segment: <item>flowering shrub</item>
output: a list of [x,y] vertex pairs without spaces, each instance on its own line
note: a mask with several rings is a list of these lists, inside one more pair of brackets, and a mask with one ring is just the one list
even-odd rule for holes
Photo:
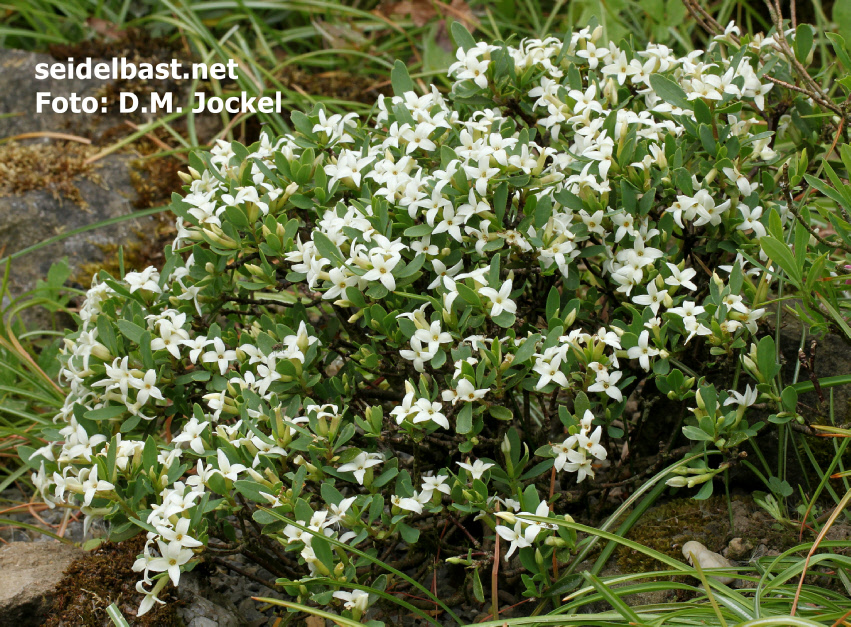
[[[66,338],[62,375],[68,398],[44,449],[22,449],[46,503],[76,502],[89,517],[105,517],[115,541],[146,531],[148,546],[137,562],[142,615],[154,605],[161,590],[204,557],[241,552],[277,576],[287,592],[360,618],[375,597],[355,586],[388,584],[365,566],[400,543],[411,546],[440,522],[462,529],[476,555],[445,555],[470,568],[472,581],[489,561],[478,544],[498,535],[509,559],[519,554],[527,596],[540,596],[551,580],[552,564],[568,561],[576,537],[565,528],[520,520],[514,512],[556,518],[569,512],[562,494],[571,484],[592,482],[627,455],[627,397],[641,388],[693,406],[682,432],[701,447],[712,446],[727,460],[764,425],[748,422],[747,408],[761,398],[778,404],[777,423],[795,417],[795,408],[769,384],[777,369],[773,340],[756,340],[772,276],[760,239],[783,242],[788,210],[774,179],[784,156],[771,149],[795,129],[765,125],[777,90],[762,74],[789,72],[769,37],[739,40],[733,26],[706,51],[678,57],[661,44],[638,50],[600,40],[601,28],[586,28],[561,39],[525,40],[516,47],[475,42],[461,29],[452,94],[418,94],[401,63],[393,70],[395,97],[379,99],[373,117],[292,113],[293,134],[245,146],[220,141],[209,154],[192,157],[187,194],[174,199],[178,233],[163,269],[96,277],[79,312],[79,329]],[[712,490],[712,478],[727,466],[704,461],[681,468],[668,484]],[[711,361],[719,388],[694,371]],[[757,387],[738,383],[741,366]]]

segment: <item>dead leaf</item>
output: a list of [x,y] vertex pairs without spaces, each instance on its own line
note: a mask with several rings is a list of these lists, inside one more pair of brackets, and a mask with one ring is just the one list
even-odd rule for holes
[[474,32],[480,22],[474,15],[470,6],[463,0],[452,0],[451,4],[447,6],[443,5],[446,9],[447,14],[457,21],[461,22],[468,31]]
[[119,28],[116,24],[100,18],[91,17],[86,20],[87,25],[96,33],[108,40],[117,40],[127,36],[127,31]]
[[429,0],[400,0],[400,1],[382,5],[375,11],[390,20],[403,18],[409,16],[414,25],[418,27],[423,26],[427,24],[437,17],[437,12],[432,4]]
[[317,616],[310,616],[306,618],[305,623],[306,627],[325,627],[325,619]]

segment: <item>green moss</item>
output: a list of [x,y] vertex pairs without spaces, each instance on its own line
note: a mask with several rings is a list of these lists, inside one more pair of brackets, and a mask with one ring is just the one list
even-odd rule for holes
[[85,207],[85,203],[74,181],[79,177],[83,176],[97,182],[98,178],[94,171],[95,165],[86,161],[97,151],[93,147],[77,142],[57,142],[30,144],[22,144],[12,141],[0,145],[0,197],[23,194],[30,191],[43,189],[51,192],[54,198],[68,200],[81,207]]
[[[714,497],[704,501],[697,501],[690,499],[678,499],[664,505],[649,510],[629,533],[628,538],[650,548],[679,560],[683,559],[681,548],[684,543],[694,539],[701,542],[713,551],[720,551],[726,544],[730,537],[729,519],[725,500],[720,497]],[[660,562],[640,552],[621,546],[616,553],[618,569],[624,573],[644,572],[668,568]]]
[[44,623],[45,627],[60,627],[67,624],[76,627],[108,627],[113,624],[106,613],[106,608],[114,602],[131,625],[149,627],[175,627],[183,623],[176,614],[177,604],[175,598],[171,597],[168,586],[159,596],[167,605],[155,604],[153,609],[140,619],[134,616],[142,597],[134,588],[140,575],[132,570],[132,565],[143,550],[145,539],[143,534],[119,544],[106,542],[81,559],[71,563],[58,587],[49,619]]

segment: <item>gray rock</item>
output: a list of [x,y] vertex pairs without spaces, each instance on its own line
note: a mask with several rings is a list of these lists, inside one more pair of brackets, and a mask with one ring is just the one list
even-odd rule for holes
[[15,625],[15,627],[27,627],[41,625],[51,605],[56,586],[60,581],[66,568],[74,561],[86,554],[81,549],[61,543],[52,543],[12,542],[0,548],[0,625]]
[[244,627],[249,624],[240,614],[239,610],[228,599],[212,590],[207,582],[195,572],[182,574],[178,592],[179,596],[186,602],[185,606],[178,609],[178,614],[188,627]]
[[[99,162],[96,171],[100,184],[82,177],[73,181],[88,206],[84,208],[67,199],[56,199],[49,190],[33,190],[20,195],[0,196],[0,250],[5,249],[6,254],[11,254],[56,235],[107,219],[131,214],[133,210],[131,202],[135,192],[131,186],[128,167],[129,157],[122,155],[110,155]],[[150,223],[150,218],[132,220],[72,236],[14,261],[10,279],[11,293],[17,295],[34,288],[37,280],[44,277],[53,262],[67,256],[72,268],[79,268],[82,264],[103,260],[104,253],[101,247],[106,244],[130,241]]]
[[[70,183],[79,190],[83,203],[79,204],[48,189],[35,189],[19,194],[0,192],[0,258],[57,235],[107,219],[132,214],[132,202],[136,195],[131,183],[128,154],[113,154],[96,162],[91,178],[72,177]],[[35,80],[36,64],[57,62],[51,55],[0,49],[0,74],[3,78],[3,88],[0,92],[0,112],[13,115],[0,117],[0,138],[50,131],[92,138],[100,131],[123,123],[123,116],[112,113],[106,115],[47,111],[36,113],[36,92],[49,92],[54,96],[68,97],[72,92],[81,96],[96,96],[110,82],[102,80],[58,79]],[[102,245],[127,243],[150,226],[151,217],[129,221],[73,236],[13,261],[9,289],[13,297],[34,288],[38,279],[44,278],[52,263],[67,256],[72,269],[105,259]],[[20,141],[37,147],[57,140],[41,138]]]
[[75,92],[81,97],[98,96],[98,91],[111,82],[102,80],[60,79],[48,78],[44,80],[36,80],[35,75],[36,65],[42,63],[57,63],[56,59],[49,55],[16,50],[8,50],[0,49],[0,73],[3,77],[3,90],[0,90],[0,112],[12,114],[8,117],[0,118],[0,137],[7,137],[27,133],[45,131],[74,133],[74,127],[95,117],[84,113],[54,113],[51,108],[43,108],[41,113],[36,113],[37,92],[49,92],[52,97],[66,97]]

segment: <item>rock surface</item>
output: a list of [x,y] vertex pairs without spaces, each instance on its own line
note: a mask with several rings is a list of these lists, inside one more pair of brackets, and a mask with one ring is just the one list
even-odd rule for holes
[[188,627],[245,627],[250,623],[241,616],[239,611],[229,599],[211,590],[202,579],[192,572],[182,574],[178,593],[180,598],[186,602],[186,606],[178,609],[178,614]]
[[27,627],[41,625],[51,605],[56,586],[63,577],[63,571],[76,559],[85,554],[81,549],[61,543],[33,542],[12,542],[0,548],[0,625],[13,625],[17,627]]
[[43,80],[35,79],[35,66],[40,63],[52,64],[58,61],[50,55],[16,50],[0,49],[0,74],[3,78],[3,90],[0,90],[0,112],[12,116],[0,118],[0,138],[26,133],[45,131],[74,133],[75,127],[92,120],[94,116],[83,113],[54,113],[51,108],[43,109],[41,113],[36,113],[37,92],[49,92],[53,98],[66,97],[73,93],[81,97],[98,96],[98,92],[112,81],[50,78]]
[[[42,189],[31,189],[18,193],[0,188],[0,258],[59,234],[107,219],[128,215],[133,212],[132,201],[136,196],[132,185],[129,164],[131,157],[125,154],[113,154],[95,162],[93,170],[88,176],[69,176],[69,183],[78,190],[80,199],[65,198],[49,186]],[[122,123],[118,116],[71,113],[36,112],[36,92],[50,92],[53,97],[71,95],[94,96],[107,85],[109,81],[72,79],[66,80],[49,79],[41,81],[35,79],[35,64],[57,62],[51,55],[0,49],[0,71],[4,89],[0,91],[0,113],[13,115],[0,118],[0,139],[47,131],[90,137],[99,130]],[[142,218],[75,235],[18,259],[12,265],[10,292],[14,297],[34,288],[38,279],[43,278],[52,263],[67,256],[72,268],[104,259],[103,244],[129,242],[151,225],[151,218]],[[22,139],[30,146],[55,148],[57,140],[48,138]],[[25,162],[13,166],[25,170]],[[10,170],[1,169],[7,177]],[[13,164],[3,163],[11,169]]]
[[[73,181],[88,207],[79,206],[69,199],[56,199],[49,190],[32,190],[20,195],[0,196],[0,249],[10,254],[56,235],[104,220],[132,214],[134,191],[130,183],[127,164],[129,156],[112,155],[99,162],[96,173],[100,183],[81,177]],[[104,256],[103,248],[107,243],[128,242],[149,223],[149,218],[127,220],[118,224],[74,235],[14,261],[10,278],[10,287],[13,294],[20,294],[35,287],[36,281],[46,276],[51,264],[66,256],[72,268],[78,268],[83,264],[102,260]]]

